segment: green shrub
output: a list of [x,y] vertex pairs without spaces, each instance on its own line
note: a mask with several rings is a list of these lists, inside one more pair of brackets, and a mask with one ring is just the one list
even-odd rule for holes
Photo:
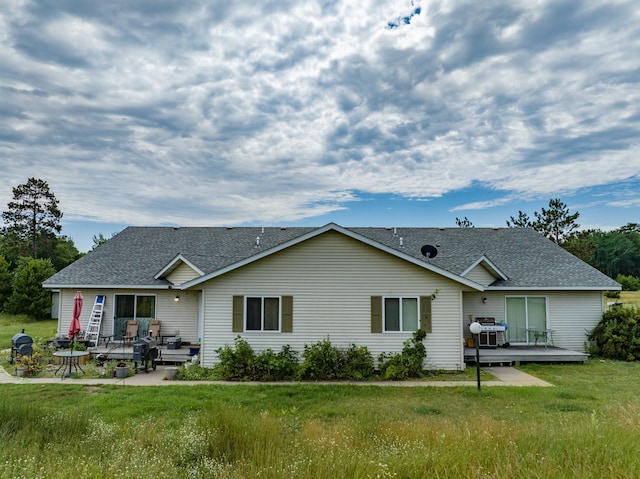
[[359,380],[371,377],[374,371],[373,364],[373,358],[367,347],[351,344],[349,348],[344,349],[333,346],[328,338],[311,345],[304,345],[303,360],[298,372],[298,378],[305,380],[319,380],[350,379]]
[[617,307],[606,311],[597,326],[589,333],[588,338],[591,343],[589,351],[592,355],[605,358],[629,361],[634,361],[640,359],[640,310],[636,308],[627,308]]
[[235,339],[235,348],[226,345],[216,350],[220,361],[214,368],[216,373],[221,379],[228,380],[253,380],[255,373],[255,354],[249,343],[240,336]]
[[622,285],[623,291],[636,291],[640,290],[640,278],[635,277],[630,275],[623,275],[621,274],[616,277],[616,281]]
[[254,358],[254,380],[261,381],[288,380],[295,379],[298,367],[298,353],[290,348],[292,347],[286,344],[279,353],[276,353],[270,348],[263,351]]
[[343,351],[344,359],[342,366],[339,370],[339,377],[342,379],[362,380],[370,378],[374,373],[374,364],[373,357],[366,346],[359,346],[352,344],[347,350]]
[[425,330],[418,329],[413,335],[411,339],[405,341],[402,352],[394,354],[389,354],[381,353],[378,358],[379,367],[381,374],[384,379],[399,380],[423,376],[423,364],[426,357],[426,349],[423,342],[426,336]]
[[227,345],[216,350],[220,360],[214,367],[213,373],[219,378],[225,380],[242,380],[263,381],[286,380],[294,379],[297,375],[298,363],[297,353],[288,345],[283,346],[280,352],[276,353],[270,348],[256,354],[247,341],[239,336],[235,340],[235,348]]
[[338,379],[338,372],[341,366],[342,356],[338,350],[332,346],[328,338],[311,345],[305,344],[303,354],[303,361],[298,372],[298,378],[306,380],[319,380]]

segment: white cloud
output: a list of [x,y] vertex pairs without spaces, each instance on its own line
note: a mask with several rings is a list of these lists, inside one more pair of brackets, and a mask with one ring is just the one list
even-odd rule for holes
[[[154,224],[204,224],[296,220],[338,210],[357,200],[357,193],[387,193],[413,198],[433,198],[477,184],[496,191],[497,200],[471,201],[452,210],[489,208],[505,204],[505,198],[544,197],[640,177],[637,142],[640,131],[638,72],[632,53],[640,42],[640,12],[633,1],[576,3],[439,1],[421,2],[342,2],[201,2],[131,5],[124,2],[91,2],[78,9],[64,2],[45,4],[12,1],[0,8],[0,165],[3,169],[0,203],[9,202],[10,188],[33,176],[45,178],[62,202],[66,217],[117,223]],[[409,15],[418,5],[422,10],[399,28],[387,29],[388,21]]]

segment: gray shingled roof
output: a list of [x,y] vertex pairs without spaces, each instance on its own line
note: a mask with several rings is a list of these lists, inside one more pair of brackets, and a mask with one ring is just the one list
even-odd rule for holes
[[[167,287],[168,281],[153,278],[177,256],[181,255],[207,275],[248,259],[253,256],[318,230],[310,227],[268,228],[252,227],[227,228],[221,227],[129,227],[98,248],[54,275],[44,283],[45,287],[113,286],[136,287]],[[363,238],[442,269],[459,276],[471,265],[484,255],[508,277],[506,281],[500,280],[491,286],[510,288],[593,288],[611,289],[617,287],[617,283],[532,230],[515,228],[490,229],[486,228],[399,228],[395,230],[386,228],[344,228]],[[435,258],[427,259],[421,253],[421,247],[426,244],[437,246],[438,253]],[[255,241],[260,235],[260,248],[256,248]]]

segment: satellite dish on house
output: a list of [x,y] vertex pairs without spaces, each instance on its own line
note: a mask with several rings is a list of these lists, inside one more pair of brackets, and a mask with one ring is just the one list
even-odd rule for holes
[[427,258],[434,258],[437,254],[438,253],[437,248],[431,245],[425,245],[421,247],[421,253]]

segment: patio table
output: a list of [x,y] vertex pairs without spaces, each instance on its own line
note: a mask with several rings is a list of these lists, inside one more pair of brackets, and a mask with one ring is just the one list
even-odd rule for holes
[[[56,351],[53,355],[57,357],[61,358],[62,362],[61,366],[55,371],[54,376],[62,369],[63,370],[62,377],[66,377],[70,376],[74,367],[77,373],[79,369],[84,375],[85,371],[79,366],[80,358],[89,356],[90,353],[87,351]],[[64,371],[68,368],[67,372]]]
[[554,346],[553,342],[553,338],[552,336],[554,331],[550,329],[536,328],[525,328],[527,335],[532,335],[534,339],[534,345],[537,346],[537,342],[540,338],[544,340],[545,348],[550,344]]

